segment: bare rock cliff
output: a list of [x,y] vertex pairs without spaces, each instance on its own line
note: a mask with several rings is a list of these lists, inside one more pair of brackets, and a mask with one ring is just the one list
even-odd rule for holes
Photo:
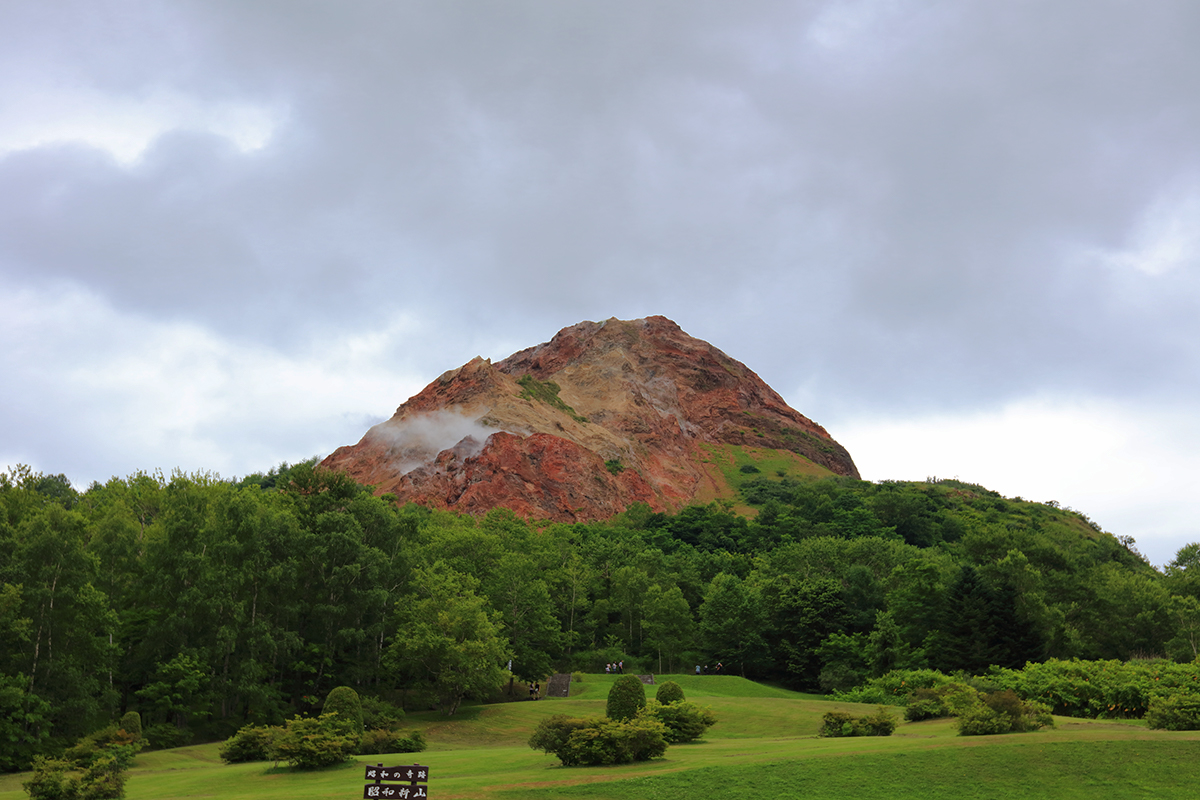
[[749,368],[707,343],[689,336],[668,318],[656,316],[632,321],[583,322],[560,331],[551,341],[519,352],[494,365],[480,357],[446,373],[399,407],[392,418],[370,429],[357,445],[341,447],[322,462],[401,500],[473,513],[504,506],[522,515],[564,521],[608,518],[640,500],[659,510],[673,510],[704,495],[721,496],[720,478],[710,466],[714,447],[734,446],[787,451],[812,462],[816,471],[858,477],[849,455],[823,428],[791,408]]

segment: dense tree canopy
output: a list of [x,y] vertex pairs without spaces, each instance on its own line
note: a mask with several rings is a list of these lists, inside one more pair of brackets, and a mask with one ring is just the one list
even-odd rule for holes
[[477,519],[404,505],[308,462],[231,483],[206,474],[138,474],[76,492],[65,479],[20,467],[0,474],[0,731],[13,746],[0,768],[13,769],[135,709],[151,731],[167,726],[184,736],[225,737],[246,723],[278,723],[297,712],[315,714],[331,689],[346,685],[364,696],[452,711],[464,698],[485,696],[513,676],[522,682],[624,659],[627,670],[655,672],[723,662],[725,670],[813,690],[841,688],[896,667],[976,670],[1055,658],[1122,658],[1156,655],[1191,661],[1200,647],[1200,545],[1188,545],[1160,575],[1124,542],[1072,510],[1014,499],[957,480],[908,483],[754,477],[743,488],[757,515],[736,515],[728,503],[689,507],[671,516],[637,505],[608,522],[540,524],[497,509]]

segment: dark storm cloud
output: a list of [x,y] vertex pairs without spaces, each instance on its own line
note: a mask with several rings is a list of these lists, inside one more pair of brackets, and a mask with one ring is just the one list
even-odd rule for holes
[[[965,401],[1020,392],[1043,382],[1108,390],[1177,381],[1195,336],[1195,253],[1162,276],[1106,266],[1099,254],[1127,250],[1154,205],[1198,193],[1198,13],[1191,4],[797,3],[559,4],[325,3],[192,3],[151,12],[124,3],[27,22],[39,47],[51,42],[56,71],[108,93],[144,93],[161,84],[205,102],[259,104],[277,118],[267,146],[245,153],[213,133],[164,133],[132,167],[74,146],[15,153],[0,163],[4,270],[27,279],[69,277],[95,287],[120,306],[191,318],[239,335],[268,336],[281,347],[317,319],[367,325],[403,308],[447,324],[466,311],[477,324],[541,339],[561,322],[664,311],[788,381],[790,362],[815,366],[822,387],[896,402]],[[766,319],[823,350],[797,358],[737,333]]]
[[[208,337],[198,376],[153,362],[212,404],[269,376],[296,393],[308,369],[322,376],[321,425],[341,414],[387,415],[409,390],[478,354],[499,359],[580,320],[665,314],[752,367],[804,412],[831,422],[858,413],[927,414],[997,408],[1030,396],[1070,396],[1178,406],[1196,395],[1200,210],[1200,8],[1191,2],[658,2],[86,2],[4,4],[0,18],[0,286],[45,302],[73,290],[100,309],[86,326],[57,306],[5,338],[46,338],[45,375],[30,375],[52,408],[87,385],[86,366],[72,367],[69,392],[48,375],[86,351],[96,364],[145,358],[136,345],[103,332],[123,327],[184,353],[194,336]],[[197,423],[200,453],[218,453],[231,440],[276,441],[257,417]],[[394,378],[340,398],[331,392],[353,382],[323,358]],[[101,381],[96,402],[122,407],[120,392]],[[157,368],[129,369],[129,382],[163,380]],[[311,454],[311,441],[297,432],[291,459]],[[89,336],[47,334],[54,319]],[[39,450],[14,438],[8,453]]]

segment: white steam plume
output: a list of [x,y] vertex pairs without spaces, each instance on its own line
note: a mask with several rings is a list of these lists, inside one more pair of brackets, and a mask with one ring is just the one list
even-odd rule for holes
[[485,427],[477,418],[456,412],[444,410],[413,415],[396,422],[390,420],[373,427],[368,434],[374,440],[384,442],[400,473],[404,474],[418,467],[432,462],[440,451],[454,448],[462,458],[476,455],[482,450],[488,437],[499,429]]

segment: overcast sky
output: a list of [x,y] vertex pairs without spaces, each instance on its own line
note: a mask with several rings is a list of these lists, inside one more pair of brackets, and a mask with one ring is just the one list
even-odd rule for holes
[[66,474],[78,488],[143,469],[242,475],[351,444],[437,375],[478,355],[498,360],[579,321],[664,314],[747,365],[850,449],[865,479],[955,477],[1028,499],[1057,501],[1082,511],[1162,565],[1200,528],[1200,82],[1200,5],[1190,0],[729,2],[415,1],[3,0],[0,20],[0,463]]

